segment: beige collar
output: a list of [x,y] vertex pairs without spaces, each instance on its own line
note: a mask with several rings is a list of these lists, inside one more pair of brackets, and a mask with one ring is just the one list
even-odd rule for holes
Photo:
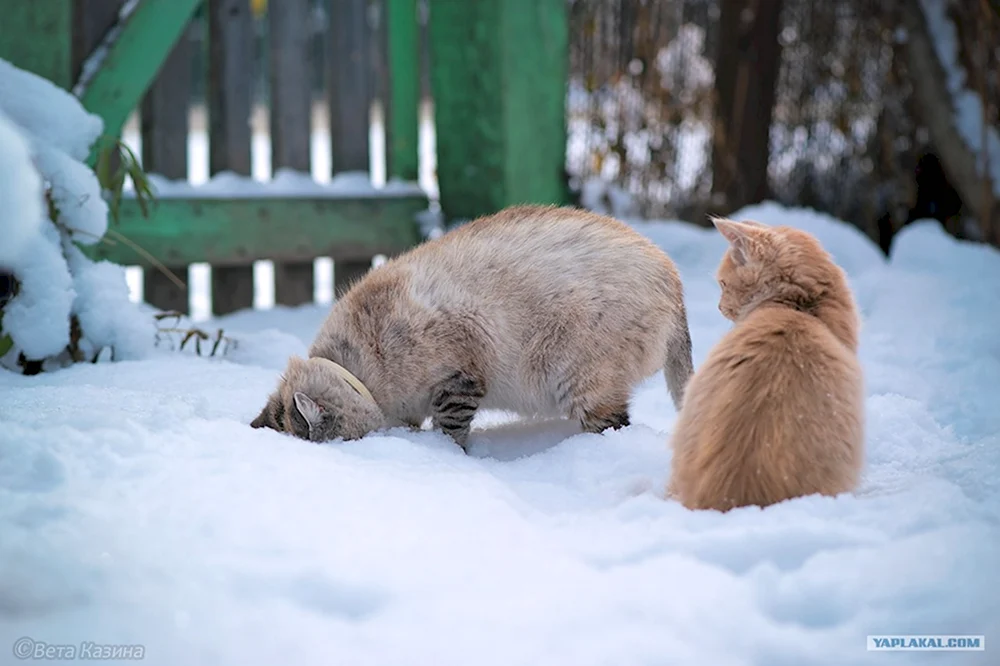
[[314,359],[328,365],[361,395],[373,402],[376,402],[374,398],[363,382],[348,370],[342,366],[328,359],[321,357],[311,357]]

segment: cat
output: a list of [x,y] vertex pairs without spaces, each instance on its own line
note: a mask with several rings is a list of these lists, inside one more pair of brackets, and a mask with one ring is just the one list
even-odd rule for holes
[[746,505],[765,506],[806,494],[834,495],[856,489],[864,460],[864,380],[857,353],[860,318],[845,275],[813,235],[793,228],[713,218],[714,225],[730,244],[716,274],[722,293],[718,309],[735,325],[714,347],[689,381],[672,438],[673,460],[667,494],[691,509],[727,510]]
[[692,372],[691,342],[680,277],[672,260],[648,239],[619,220],[569,207],[520,205],[468,222],[369,271],[336,302],[304,359],[294,358],[252,426],[267,427],[313,441],[359,438],[370,431],[399,426],[419,427],[427,417],[465,450],[473,416],[479,408],[506,410],[525,416],[562,416],[577,419],[586,433],[627,427],[629,394],[637,383],[662,369],[675,407],[682,405],[684,387]]

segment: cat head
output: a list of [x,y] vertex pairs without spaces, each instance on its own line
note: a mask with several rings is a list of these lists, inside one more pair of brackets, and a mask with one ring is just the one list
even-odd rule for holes
[[358,439],[371,432],[382,428],[385,424],[384,414],[365,388],[355,378],[346,375],[343,369],[325,358],[313,357],[306,359],[292,357],[276,391],[271,395],[262,411],[251,423],[252,428],[268,428],[314,442],[322,442],[340,438],[347,440]]
[[732,321],[737,321],[762,304],[770,302],[793,306],[804,311],[811,311],[833,291],[841,289],[846,284],[843,273],[815,237],[806,232],[786,226],[771,227],[752,221],[735,221],[713,217],[713,224],[730,243],[719,267],[716,276],[722,290],[719,306],[721,313]]

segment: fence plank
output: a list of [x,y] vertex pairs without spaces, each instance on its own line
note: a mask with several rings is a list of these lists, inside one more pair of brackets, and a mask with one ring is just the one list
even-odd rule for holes
[[387,156],[387,176],[415,182],[418,177],[418,113],[421,69],[420,64],[418,9],[416,0],[384,0],[387,6],[389,98],[386,107]]
[[[253,59],[253,20],[248,0],[208,0],[208,85],[207,90],[210,136],[209,163],[211,175],[226,170],[245,175],[251,174],[250,126]],[[253,274],[252,265],[212,267],[212,298],[214,314],[224,314],[253,306]]]
[[389,161],[391,151],[389,147],[391,116],[390,106],[389,55],[388,45],[387,8],[389,0],[368,0],[369,37],[368,41],[370,89],[370,108],[369,125],[374,121],[380,122],[383,130],[383,154],[385,173],[387,179],[392,167]]
[[328,89],[332,148],[332,168],[335,173],[349,171],[369,171],[369,115],[372,97],[370,44],[371,34],[367,17],[367,0],[337,0],[332,3],[330,14],[329,65],[330,85]]
[[418,28],[419,32],[418,41],[419,47],[420,89],[419,98],[422,105],[425,100],[432,100],[432,93],[430,59],[429,12],[429,6],[430,0],[418,0]]
[[[332,149],[332,172],[361,171],[370,173],[369,140],[370,112],[373,95],[372,75],[373,71],[371,40],[372,34],[368,20],[368,0],[336,0],[332,3],[330,15],[329,65],[330,85],[328,90]],[[371,258],[354,261],[334,261],[334,294],[342,293],[345,286],[345,279],[352,280],[371,266]]]
[[[308,37],[309,0],[283,0],[279,3],[272,3],[268,9],[269,35],[270,126],[272,151],[272,169],[287,168],[310,173],[311,79]],[[314,298],[314,263],[310,262],[274,263],[275,298],[277,304],[292,306],[312,302]]]
[[[125,0],[74,0],[73,5],[74,14],[73,39],[72,47],[73,53],[73,82],[78,81],[82,72],[84,63],[102,41],[110,28],[116,24],[120,9]],[[18,3],[29,6],[36,3]]]
[[[189,116],[191,98],[193,45],[188,29],[174,47],[161,69],[157,79],[145,95],[141,109],[142,160],[146,173],[156,173],[171,179],[187,180]],[[146,268],[144,272],[144,300],[157,308],[187,313],[189,309],[189,288],[181,288],[155,268]],[[183,266],[169,266],[171,271],[186,281],[188,268]]]

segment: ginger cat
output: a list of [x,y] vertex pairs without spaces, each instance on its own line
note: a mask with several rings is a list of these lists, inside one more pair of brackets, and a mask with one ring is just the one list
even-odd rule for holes
[[578,420],[586,432],[597,432],[629,425],[628,403],[635,384],[663,368],[672,398],[679,408],[692,367],[690,337],[680,278],[672,261],[648,239],[619,221],[583,210],[542,206],[516,206],[465,224],[370,271],[337,301],[305,359],[293,358],[278,387],[251,426],[272,428],[309,440],[353,439],[380,428],[400,425],[419,426],[426,417],[465,448],[472,418],[479,407],[507,410],[526,416],[566,416]]
[[711,351],[688,385],[672,439],[673,461],[668,493],[688,508],[725,510],[746,505],[766,506],[787,499],[816,493],[832,495],[856,489],[864,459],[864,395],[862,370],[857,357],[859,318],[845,275],[811,234],[788,227],[768,227],[759,223],[714,219],[715,226],[730,243],[716,275],[722,290],[719,309],[735,325]]

